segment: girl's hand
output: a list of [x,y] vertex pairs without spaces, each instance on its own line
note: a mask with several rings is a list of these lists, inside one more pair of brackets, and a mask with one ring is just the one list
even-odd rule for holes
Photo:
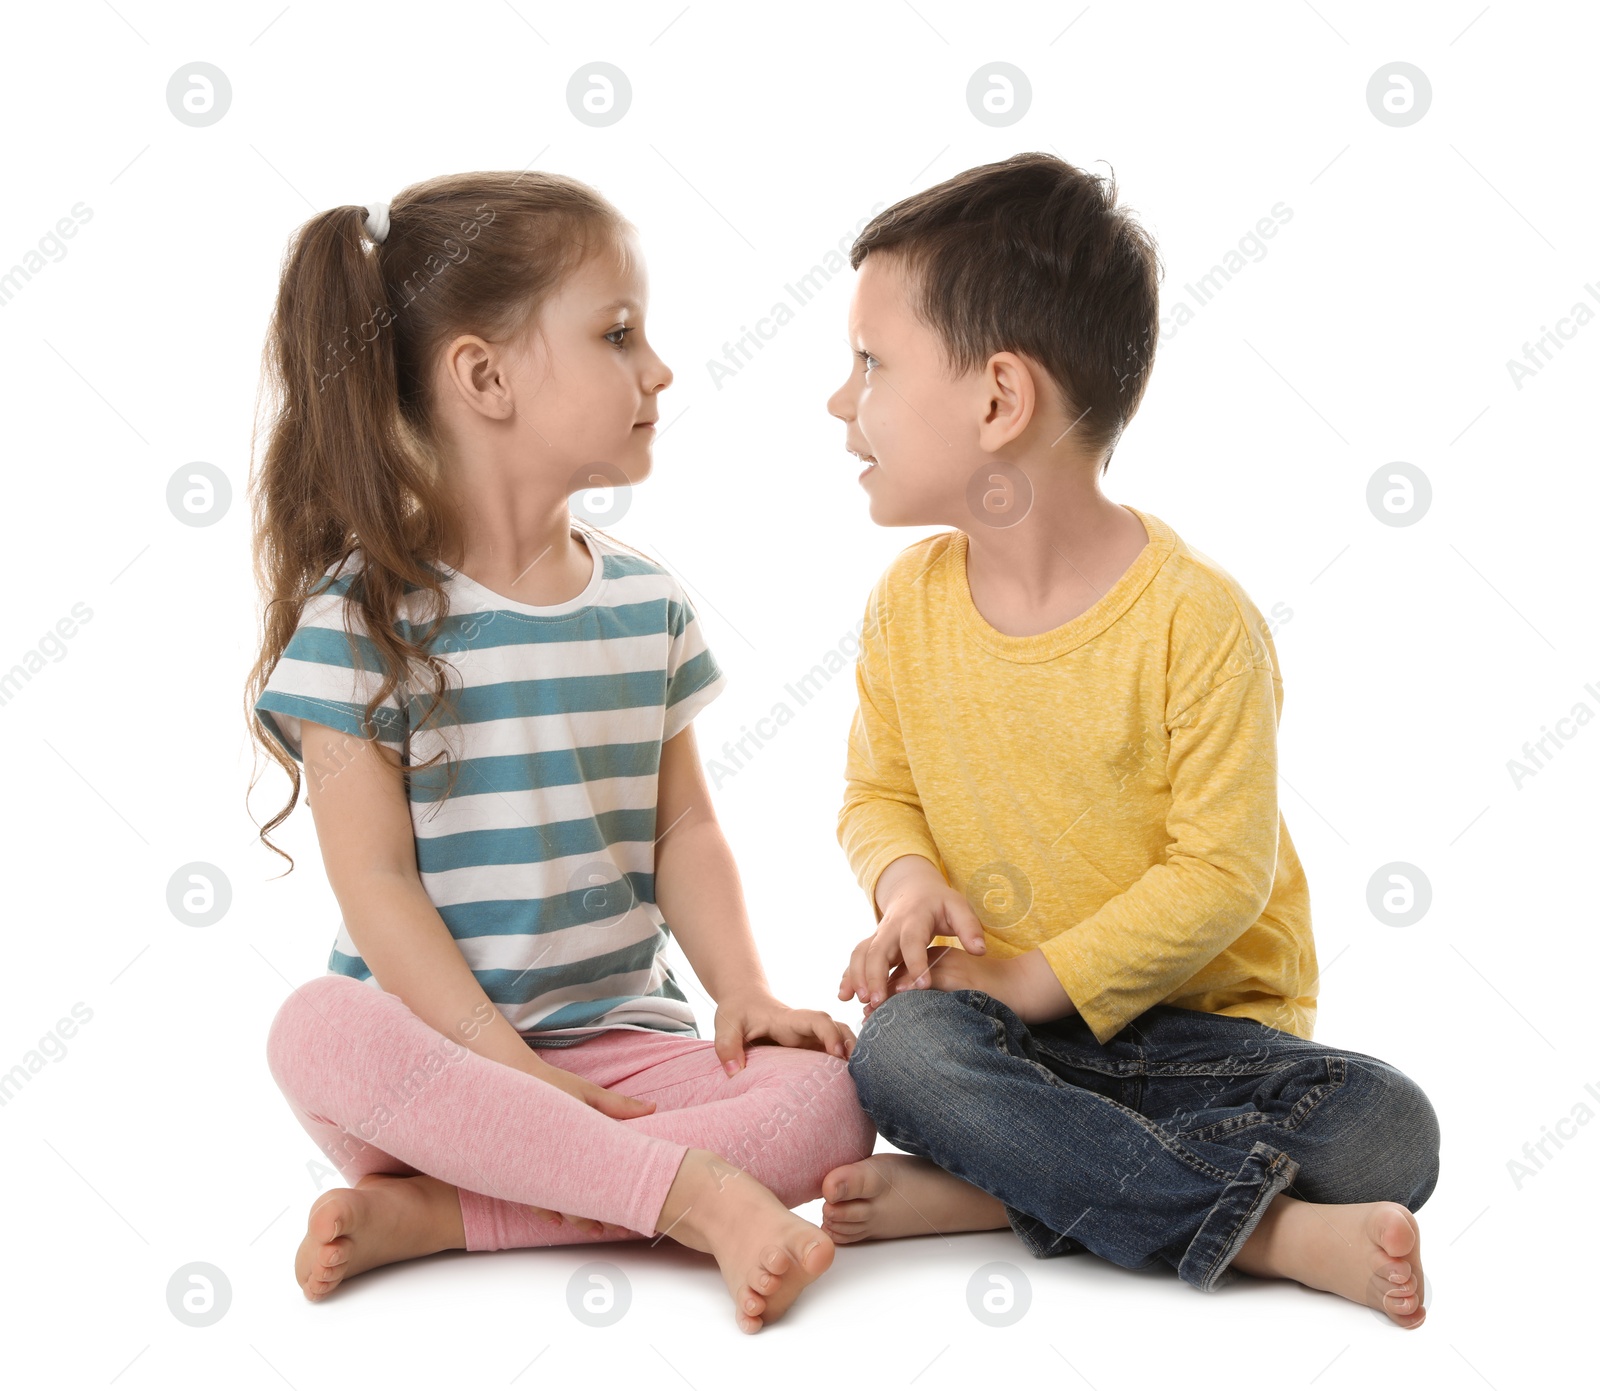
[[626,1119],[649,1114],[655,1109],[655,1103],[631,1097],[623,1093],[607,1089],[579,1075],[549,1063],[541,1057],[530,1056],[527,1071],[609,1116],[620,1119]]
[[728,1074],[732,1075],[744,1066],[745,1041],[765,1038],[783,1046],[813,1048],[847,1059],[855,1044],[855,1036],[852,1030],[822,1011],[792,1009],[764,991],[726,997],[718,1003],[714,1020],[715,1050]]
[[[649,1114],[655,1109],[655,1103],[640,1100],[606,1088],[576,1074],[548,1063],[542,1058],[530,1056],[526,1069],[533,1075],[607,1115],[620,1119]],[[565,1221],[586,1234],[600,1235],[610,1229],[619,1239],[629,1234],[629,1229],[585,1217],[533,1206],[532,1210],[553,1221]]]

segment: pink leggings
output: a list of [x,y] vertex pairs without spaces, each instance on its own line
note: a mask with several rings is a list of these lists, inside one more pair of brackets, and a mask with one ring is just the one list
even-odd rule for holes
[[755,1177],[790,1208],[818,1198],[827,1171],[872,1154],[877,1131],[860,1106],[844,1061],[824,1052],[756,1041],[746,1045],[744,1067],[729,1078],[710,1041],[645,1030],[609,1029],[572,1046],[539,1051],[547,1062],[658,1107],[653,1113],[630,1119],[612,1118],[537,1077],[476,1054],[428,1025],[397,996],[353,978],[330,973],[297,988],[278,1010],[268,1034],[268,1066],[296,1116],[348,1183],[367,1173],[428,1174],[458,1187],[468,1251],[616,1240],[615,1235],[589,1235],[532,1211],[538,1207],[615,1224],[642,1238],[656,1235],[655,1220],[689,1147],[711,1150]]

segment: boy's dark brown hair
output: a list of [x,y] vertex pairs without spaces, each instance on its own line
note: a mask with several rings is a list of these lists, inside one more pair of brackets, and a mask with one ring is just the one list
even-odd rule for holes
[[1055,381],[1079,451],[1108,468],[1112,451],[1138,407],[1147,385],[1159,332],[1159,257],[1153,240],[1124,208],[1118,208],[1114,175],[1103,179],[1045,153],[1029,152],[964,171],[883,210],[859,233],[850,250],[854,269],[869,255],[887,252],[901,258],[913,284],[914,311],[941,338],[950,366],[959,372],[979,369],[998,350],[1024,353],[1041,363]]

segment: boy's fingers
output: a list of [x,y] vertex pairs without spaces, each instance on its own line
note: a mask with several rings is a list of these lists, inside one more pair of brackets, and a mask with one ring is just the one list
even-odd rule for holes
[[882,981],[886,973],[881,963],[882,952],[876,945],[866,953],[860,978],[863,997],[863,1003],[869,1006],[875,1003],[880,997],[876,992],[882,990]]
[[983,925],[965,899],[952,896],[946,900],[945,915],[947,924],[970,953],[980,954],[986,951]]
[[858,998],[863,997],[866,989],[866,957],[874,939],[868,938],[859,942],[852,953],[850,965],[846,974],[846,982],[852,995]]
[[914,931],[907,929],[901,939],[901,955],[907,979],[906,988],[916,988],[916,980],[929,970],[928,951],[930,933],[920,929]]
[[864,978],[869,1002],[880,1002],[887,997],[887,977],[891,964],[889,958],[891,953],[898,954],[897,944],[889,934],[881,934],[873,940],[867,952],[864,965]]

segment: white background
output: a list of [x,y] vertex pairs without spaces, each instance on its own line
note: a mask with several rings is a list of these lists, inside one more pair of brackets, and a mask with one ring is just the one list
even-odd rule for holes
[[[7,12],[7,167],[0,268],[20,260],[80,201],[93,218],[1,308],[11,590],[0,616],[0,670],[12,666],[81,601],[93,616],[3,707],[11,900],[0,1070],[22,1065],[78,1001],[93,1017],[0,1108],[8,1204],[6,1361],[66,1386],[591,1385],[621,1380],[710,1388],[768,1378],[951,1387],[989,1376],[1109,1389],[1174,1384],[1553,1386],[1585,1366],[1600,1124],[1579,1125],[1519,1186],[1507,1163],[1600,1091],[1592,1023],[1595,725],[1588,725],[1518,789],[1506,763],[1580,702],[1600,712],[1593,602],[1595,324],[1518,388],[1506,363],[1600,284],[1592,155],[1597,24],[1586,5],[965,5],[942,1],[758,5],[166,5],[88,2]],[[1033,148],[1115,175],[1163,253],[1165,313],[1281,200],[1293,213],[1274,240],[1160,349],[1146,401],[1104,481],[1109,496],[1154,513],[1234,574],[1266,614],[1283,605],[1282,805],[1309,876],[1323,976],[1317,1038],[1386,1058],[1423,1083],[1442,1118],[1443,1177],[1419,1216],[1432,1297],[1424,1328],[1404,1334],[1358,1306],[1287,1284],[1247,1281],[1207,1298],[1163,1268],[1128,1273],[1090,1255],[1034,1262],[1009,1232],[847,1247],[783,1322],[744,1337],[711,1262],[665,1243],[438,1257],[363,1276],[322,1306],[304,1301],[290,1270],[309,1201],[335,1183],[266,1072],[265,1029],[289,987],[323,971],[338,917],[304,807],[277,834],[300,864],[286,879],[254,833],[285,795],[271,764],[246,809],[252,758],[241,698],[255,636],[245,497],[259,354],[287,236],[314,209],[383,198],[438,172],[536,165],[591,182],[637,224],[651,266],[650,335],[673,369],[654,470],[618,531],[666,560],[689,586],[730,687],[696,722],[705,752],[736,736],[856,627],[872,579],[921,532],[876,529],[824,401],[846,372],[847,270],[718,390],[705,364],[872,209],[971,166]],[[793,1005],[832,1008],[841,966],[871,917],[833,836],[853,692],[847,671],[717,794],[773,984]],[[594,1330],[567,1313],[567,1278],[599,1254],[627,1270],[634,1302],[622,1323]],[[588,128],[565,105],[568,77],[597,58],[629,74],[633,106],[614,126]],[[1030,75],[1032,108],[1006,129],[976,121],[964,98],[976,66],[1003,59]],[[1030,1315],[996,1330],[967,1312],[967,1280],[989,1260],[1015,1262],[1032,1291]],[[222,68],[234,94],[222,121],[192,129],[167,110],[168,78],[196,59]],[[234,504],[215,526],[181,526],[165,503],[169,477],[196,460],[227,474]],[[190,1261],[217,1265],[232,1284],[227,1317],[195,1330],[168,1313],[167,1281]],[[1368,911],[1367,881],[1391,860],[1423,869],[1434,898],[1421,922],[1395,929]],[[1383,526],[1366,506],[1368,478],[1398,460],[1428,475],[1433,505],[1415,526]],[[1433,86],[1426,117],[1396,129],[1368,111],[1368,79],[1396,59],[1421,67]],[[226,874],[233,903],[214,927],[185,926],[166,907],[173,872],[201,860]]]

